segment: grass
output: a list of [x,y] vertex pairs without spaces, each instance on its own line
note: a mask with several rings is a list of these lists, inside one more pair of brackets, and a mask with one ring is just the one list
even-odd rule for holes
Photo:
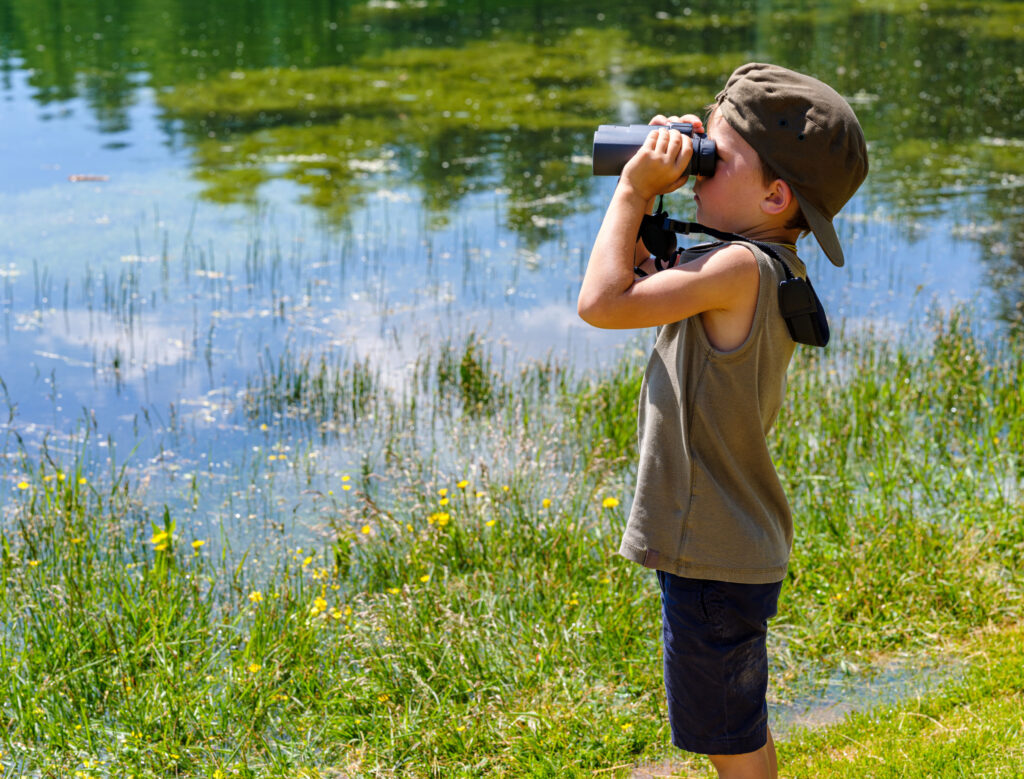
[[1019,777],[1024,773],[1024,631],[1019,624],[1006,630],[985,632],[974,636],[955,650],[966,656],[970,664],[965,678],[926,698],[915,698],[900,706],[852,715],[843,725],[817,732],[805,732],[779,748],[788,776],[845,779],[928,776],[937,778],[970,776]]
[[[630,353],[605,376],[575,376],[560,365],[500,366],[479,336],[424,354],[414,371],[418,393],[391,391],[371,364],[341,365],[313,354],[267,356],[242,399],[249,426],[289,425],[296,438],[351,426],[371,446],[360,473],[310,497],[313,510],[330,522],[321,542],[299,548],[286,537],[239,554],[196,532],[117,470],[101,478],[45,452],[20,464],[0,528],[0,764],[9,776],[540,776],[629,775],[629,766],[667,754],[659,665],[658,604],[652,576],[615,556],[630,487],[634,405],[643,358]],[[773,686],[782,697],[802,695],[799,681],[822,667],[869,666],[881,656],[924,651],[1020,620],[1024,564],[1022,343],[989,343],[956,311],[905,343],[869,332],[845,333],[825,352],[802,350],[791,371],[789,396],[771,443],[797,517],[797,539],[773,640]],[[985,633],[964,685],[783,744],[783,760],[800,776],[947,775],[950,753],[985,767],[984,775],[1013,775],[1020,758],[1007,736],[1019,732],[1021,678],[1018,631]],[[908,773],[900,751],[923,755],[923,773]]]

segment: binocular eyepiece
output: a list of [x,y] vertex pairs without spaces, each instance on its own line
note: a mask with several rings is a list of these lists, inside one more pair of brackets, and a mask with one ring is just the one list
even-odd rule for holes
[[[593,174],[601,176],[619,175],[625,165],[643,144],[653,129],[658,129],[659,125],[601,125],[594,134],[593,151]],[[704,134],[694,133],[692,123],[673,123],[666,126],[691,137],[693,149],[693,153],[686,171],[686,175],[713,176],[716,162],[716,144]]]

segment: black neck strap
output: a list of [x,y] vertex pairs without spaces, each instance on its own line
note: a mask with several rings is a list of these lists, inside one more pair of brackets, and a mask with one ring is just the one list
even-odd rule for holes
[[695,222],[684,222],[666,217],[664,217],[660,226],[664,230],[684,235],[695,233],[704,234],[722,241],[740,241],[753,244],[757,246],[782,264],[787,278],[793,277],[788,265],[782,258],[777,249],[772,244],[748,238],[741,235],[711,228]]

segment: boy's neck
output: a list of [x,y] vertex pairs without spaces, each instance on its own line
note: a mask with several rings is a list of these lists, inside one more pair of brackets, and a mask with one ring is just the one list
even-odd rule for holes
[[756,241],[767,243],[780,244],[791,248],[795,251],[797,241],[801,235],[800,229],[789,229],[779,226],[766,226],[742,232],[743,237]]

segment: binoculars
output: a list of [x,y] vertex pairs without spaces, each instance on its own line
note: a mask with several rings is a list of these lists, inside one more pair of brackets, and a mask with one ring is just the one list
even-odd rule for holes
[[[593,174],[600,176],[619,175],[626,164],[647,139],[651,131],[662,127],[657,125],[601,125],[594,134],[593,149]],[[689,165],[685,173],[689,175],[713,176],[716,162],[716,144],[704,134],[694,133],[692,123],[672,123],[665,127],[681,132],[691,137],[693,152]]]

